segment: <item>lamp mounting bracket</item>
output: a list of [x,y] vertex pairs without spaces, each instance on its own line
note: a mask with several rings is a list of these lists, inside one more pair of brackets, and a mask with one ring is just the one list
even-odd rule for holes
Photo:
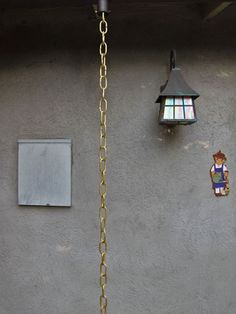
[[170,71],[176,67],[176,50],[174,49],[172,49],[170,53]]

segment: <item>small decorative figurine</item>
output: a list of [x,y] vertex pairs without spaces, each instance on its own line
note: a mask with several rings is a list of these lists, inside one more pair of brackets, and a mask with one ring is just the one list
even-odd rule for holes
[[215,162],[210,171],[213,187],[216,196],[225,196],[229,194],[229,173],[227,168],[225,164],[225,162],[227,159],[225,155],[225,154],[220,151],[217,152],[217,153],[213,155],[214,160]]

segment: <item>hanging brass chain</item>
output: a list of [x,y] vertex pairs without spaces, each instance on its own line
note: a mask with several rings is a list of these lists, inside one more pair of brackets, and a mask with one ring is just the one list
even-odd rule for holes
[[101,289],[100,302],[100,314],[107,314],[107,299],[105,291],[107,284],[107,266],[106,262],[107,246],[106,230],[107,214],[106,195],[107,195],[106,172],[107,147],[106,142],[106,124],[107,104],[106,95],[105,95],[107,87],[107,68],[106,61],[107,49],[107,45],[105,40],[105,36],[108,30],[108,26],[105,17],[105,13],[102,13],[102,17],[98,27],[102,37],[102,41],[100,45],[99,51],[101,59],[100,72],[100,81],[101,97],[99,106],[100,114],[100,134],[99,157],[99,162],[100,180],[99,191],[101,202],[99,210],[100,230],[100,234],[99,251],[101,255],[100,272],[100,285]]

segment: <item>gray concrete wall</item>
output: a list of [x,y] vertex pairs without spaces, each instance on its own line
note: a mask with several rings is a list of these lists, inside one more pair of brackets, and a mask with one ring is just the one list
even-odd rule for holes
[[[177,15],[168,23],[168,14],[159,18],[112,16],[111,21],[109,63],[108,163],[109,205],[108,237],[109,245],[109,285],[107,291],[109,299],[109,313],[148,314],[236,314],[236,193],[235,189],[236,165],[236,63],[235,16],[229,14],[229,18],[220,17],[205,25],[194,15],[190,16]],[[72,10],[25,11],[6,11],[1,32],[0,73],[0,201],[0,314],[90,314],[99,312],[99,291],[98,216],[99,198],[97,193],[99,180],[98,171],[98,88],[97,21],[88,20],[85,13]],[[17,143],[18,138],[71,138],[73,142],[72,208],[17,207]],[[188,83],[202,95],[196,103],[199,122],[194,125],[176,128],[174,134],[168,134],[165,128],[157,126],[158,107],[155,103],[160,87],[167,79],[169,51],[174,45],[177,49],[179,64]],[[231,194],[226,198],[216,198],[211,189],[209,174],[213,153],[220,149],[227,154],[231,183]]]

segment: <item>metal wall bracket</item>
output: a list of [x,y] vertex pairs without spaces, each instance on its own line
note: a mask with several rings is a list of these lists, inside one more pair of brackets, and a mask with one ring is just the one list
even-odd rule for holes
[[170,71],[176,67],[176,50],[174,49],[172,49],[170,53]]

